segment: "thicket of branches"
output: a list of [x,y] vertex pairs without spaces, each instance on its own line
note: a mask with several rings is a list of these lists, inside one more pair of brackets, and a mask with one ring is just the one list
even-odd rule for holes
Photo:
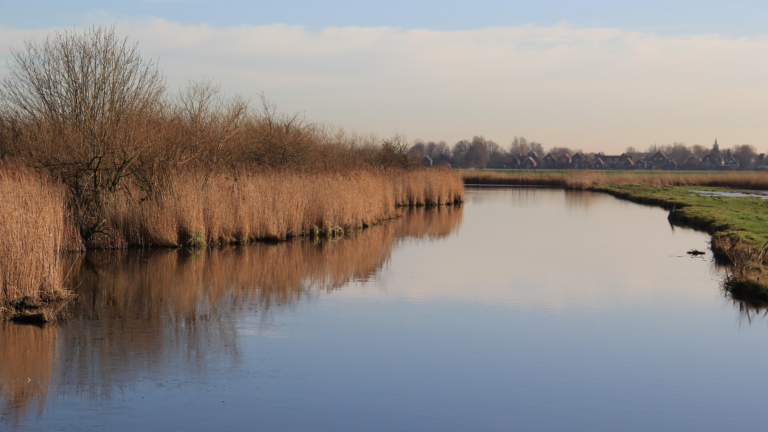
[[0,79],[0,158],[18,160],[29,166],[46,171],[63,182],[69,191],[73,216],[85,240],[99,231],[103,220],[98,214],[105,196],[128,188],[140,191],[149,200],[176,172],[192,170],[205,178],[218,171],[244,165],[265,169],[316,171],[342,170],[361,166],[406,168],[418,164],[409,154],[409,145],[401,135],[382,141],[373,136],[361,135],[307,121],[302,114],[283,114],[263,96],[254,104],[240,96],[227,97],[211,79],[191,80],[177,92],[170,91],[156,63],[143,59],[137,45],[117,36],[113,28],[94,28],[83,31],[66,31],[57,33],[39,42],[26,42],[21,49],[12,49],[7,74]]

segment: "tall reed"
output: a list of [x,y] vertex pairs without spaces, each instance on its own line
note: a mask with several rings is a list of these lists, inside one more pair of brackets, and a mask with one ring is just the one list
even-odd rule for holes
[[398,206],[449,205],[463,200],[463,185],[460,178],[450,169],[385,170],[369,168],[360,168],[346,171],[306,173],[287,171],[258,171],[243,169],[229,171],[205,177],[194,171],[177,173],[150,199],[140,199],[138,191],[129,189],[124,192],[110,195],[103,203],[103,217],[110,231],[93,239],[92,247],[121,248],[129,246],[201,246],[205,244],[242,243],[262,239],[283,239],[304,235],[335,234],[345,230],[369,226],[397,216]]
[[63,186],[18,164],[0,163],[0,258],[0,305],[8,307],[10,302],[29,300],[48,300],[63,295],[62,286],[62,270],[60,266],[60,252],[63,246],[63,239],[68,234],[65,213],[66,194]]

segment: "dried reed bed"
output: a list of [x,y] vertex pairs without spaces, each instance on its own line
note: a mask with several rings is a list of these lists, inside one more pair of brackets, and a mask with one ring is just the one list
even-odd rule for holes
[[398,206],[430,206],[449,205],[463,201],[463,185],[458,175],[449,169],[384,170],[368,168],[337,172],[303,173],[284,171],[256,171],[242,170],[205,177],[195,172],[181,173],[175,176],[151,199],[142,200],[135,198],[141,195],[131,190],[110,196],[103,204],[103,214],[111,233],[95,238],[92,247],[123,248],[129,246],[200,246],[206,244],[242,243],[262,239],[282,240],[303,235],[336,234],[342,231],[376,224],[398,216]]
[[57,348],[56,341],[58,334],[58,328],[50,326],[43,328],[31,326],[22,326],[0,323],[0,404],[5,422],[10,424],[17,425],[28,416],[41,414],[51,385],[54,365],[57,361]]
[[683,186],[728,187],[755,190],[768,190],[768,172],[684,172],[680,173],[670,172],[607,172],[591,171],[551,172],[541,171],[537,173],[519,172],[512,171],[508,172],[469,170],[459,172],[465,184],[485,184],[560,187],[570,189],[588,189],[599,185],[610,184],[618,185]]
[[0,306],[9,307],[11,302],[20,303],[26,301],[49,300],[65,296],[62,287],[62,272],[59,253],[64,247],[63,240],[69,233],[65,219],[65,208],[66,196],[64,187],[45,176],[16,164],[0,164],[0,240]]

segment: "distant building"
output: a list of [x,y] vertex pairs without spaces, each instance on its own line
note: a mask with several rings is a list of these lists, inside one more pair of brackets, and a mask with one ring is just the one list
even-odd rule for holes
[[681,168],[685,170],[696,170],[700,168],[701,163],[701,159],[695,156],[696,155],[692,155],[685,159],[685,160]]
[[723,167],[724,160],[720,152],[718,143],[716,138],[711,152],[703,157],[700,164],[700,169],[712,169],[717,170]]
[[562,169],[566,169],[570,167],[572,161],[571,157],[568,153],[564,153],[563,155],[557,157],[557,168]]
[[556,158],[550,153],[549,153],[543,157],[543,167],[550,168],[555,168],[557,165],[557,158]]
[[430,157],[425,155],[420,161],[422,165],[427,166],[431,166],[433,165],[433,161]]
[[535,169],[538,165],[536,161],[533,157],[528,157],[523,163],[522,168],[527,169]]
[[593,161],[592,166],[594,169],[605,169],[607,168],[607,164],[599,157],[595,157]]
[[650,166],[652,169],[664,168],[663,167],[670,163],[670,159],[660,151],[656,151],[653,155],[646,159],[646,161]]
[[677,162],[671,159],[669,159],[667,163],[662,166],[662,169],[667,170],[676,170],[678,169],[678,165]]
[[584,155],[578,152],[571,158],[571,167],[574,169],[586,169],[590,168],[590,164],[588,160]]

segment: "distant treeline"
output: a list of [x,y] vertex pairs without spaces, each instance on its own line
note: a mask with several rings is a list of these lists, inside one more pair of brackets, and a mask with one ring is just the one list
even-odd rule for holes
[[[567,154],[571,156],[577,153],[582,154],[592,161],[595,156],[606,152],[586,152],[581,149],[555,146],[545,150],[544,144],[534,141],[529,141],[523,137],[515,137],[509,146],[504,147],[493,141],[487,140],[482,136],[474,136],[471,141],[461,140],[451,146],[444,141],[437,142],[417,140],[410,146],[410,153],[414,159],[421,159],[425,156],[430,157],[436,164],[447,163],[456,168],[501,168],[510,166],[514,157],[518,155],[528,155],[533,151],[541,158],[550,153],[556,158]],[[713,148],[697,144],[690,146],[683,143],[673,143],[659,146],[651,145],[644,152],[631,146],[626,148],[623,154],[631,156],[634,161],[638,161],[659,151],[682,166],[688,157],[692,155],[701,158],[711,153]],[[739,162],[739,166],[746,167],[757,159],[759,153],[754,146],[748,144],[732,146],[729,150],[732,156]],[[727,150],[724,148],[719,150],[724,156]]]

